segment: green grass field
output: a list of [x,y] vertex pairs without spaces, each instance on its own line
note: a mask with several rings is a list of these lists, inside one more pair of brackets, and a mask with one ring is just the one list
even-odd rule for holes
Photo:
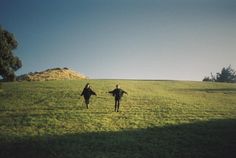
[[[132,157],[139,158],[175,158],[221,158],[225,157],[230,158],[236,157],[236,84],[177,81],[145,81],[123,80],[77,80],[72,81],[23,82],[3,83],[0,90],[0,158],[17,157],[37,157],[74,158],[78,157],[85,158],[111,158],[115,157],[120,158],[128,158]],[[114,112],[114,98],[106,92],[114,89],[117,83],[120,83],[121,87],[128,92],[129,96],[125,95],[122,100],[120,112]],[[86,109],[80,94],[84,86],[88,81],[98,96],[92,96],[90,107]]]

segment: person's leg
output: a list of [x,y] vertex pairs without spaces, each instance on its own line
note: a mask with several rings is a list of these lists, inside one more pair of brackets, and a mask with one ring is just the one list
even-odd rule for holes
[[119,112],[120,100],[117,100],[117,112]]
[[115,110],[114,110],[116,113],[117,105],[117,100],[115,98]]
[[87,110],[88,109],[89,101],[89,99],[86,99],[85,102]]

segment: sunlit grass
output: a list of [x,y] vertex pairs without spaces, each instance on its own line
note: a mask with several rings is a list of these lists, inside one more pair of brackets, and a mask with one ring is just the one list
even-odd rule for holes
[[[4,156],[6,156],[10,149],[14,150],[14,143],[32,139],[43,146],[48,147],[43,140],[48,138],[72,135],[78,135],[78,139],[85,134],[92,134],[86,140],[91,139],[91,143],[101,142],[100,136],[107,132],[122,133],[118,136],[121,142],[117,142],[115,146],[122,144],[127,140],[127,149],[134,150],[130,147],[136,143],[135,137],[126,136],[125,131],[134,131],[136,135],[140,135],[136,131],[154,128],[166,128],[167,135],[170,136],[168,130],[170,126],[180,126],[182,134],[187,134],[182,126],[202,122],[206,122],[214,120],[236,120],[236,84],[215,83],[193,82],[169,81],[145,81],[123,80],[76,80],[72,81],[66,80],[64,81],[30,82],[25,82],[3,83],[0,93],[0,137],[1,147],[9,145]],[[61,146],[65,149],[60,153],[65,157],[72,157],[79,153],[83,153],[84,157],[91,157],[97,154],[97,157],[107,157],[114,156],[115,150],[111,153],[103,148],[104,152],[94,150],[95,153],[84,153],[80,150],[73,149],[72,155],[67,153],[71,145],[75,148],[82,145],[86,147],[90,146],[85,142],[75,142],[66,137],[62,139],[68,142]],[[114,112],[114,98],[107,92],[114,89],[117,82],[122,86],[120,87],[129,93],[123,97],[119,113]],[[97,97],[92,95],[90,108],[86,110],[83,100],[80,96],[82,89],[87,82],[91,83],[92,89],[97,93]],[[157,141],[149,144],[154,155],[165,155],[163,157],[169,156],[164,149],[156,151],[155,143],[160,143]],[[58,157],[58,142],[53,138],[54,142],[51,151],[46,153],[46,156],[53,156],[54,151]],[[114,145],[113,139],[113,134],[109,135],[101,136],[105,140],[105,148],[110,145]],[[132,153],[122,151],[115,156],[120,157],[128,157]],[[145,151],[140,152],[137,148],[137,157],[145,157]],[[150,132],[141,131],[142,137],[149,138]],[[196,154],[193,148],[189,148],[190,158],[192,153]],[[168,153],[172,156],[179,156],[174,153]],[[35,151],[34,155],[40,154],[40,151]],[[234,126],[230,132],[234,132],[236,127]],[[175,139],[180,139],[176,134]],[[197,135],[191,139],[197,139]],[[167,144],[166,149],[171,148]],[[161,138],[162,143],[166,142]],[[160,134],[155,136],[159,138]],[[146,145],[147,141],[142,144]],[[186,138],[182,143],[186,142]],[[90,152],[94,152],[91,148]],[[88,150],[87,147],[84,151]]]

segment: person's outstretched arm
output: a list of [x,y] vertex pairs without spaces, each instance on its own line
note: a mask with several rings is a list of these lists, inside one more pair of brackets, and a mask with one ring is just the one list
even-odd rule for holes
[[122,90],[123,92],[124,93],[128,95],[128,93],[126,91]]
[[83,90],[80,96],[83,96],[84,94],[84,88]]
[[113,91],[109,91],[107,92],[113,94],[114,93],[114,89]]
[[93,91],[91,89],[91,94],[97,96],[97,94]]

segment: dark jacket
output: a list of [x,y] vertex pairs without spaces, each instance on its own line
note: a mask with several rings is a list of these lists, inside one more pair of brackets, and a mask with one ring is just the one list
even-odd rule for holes
[[84,88],[82,93],[81,94],[82,97],[83,95],[86,100],[90,100],[88,99],[92,96],[90,95],[96,95],[96,93],[89,88]]
[[109,93],[111,93],[115,98],[115,100],[120,100],[125,92],[126,95],[128,93],[123,90],[119,88],[117,88],[112,91],[109,91]]

